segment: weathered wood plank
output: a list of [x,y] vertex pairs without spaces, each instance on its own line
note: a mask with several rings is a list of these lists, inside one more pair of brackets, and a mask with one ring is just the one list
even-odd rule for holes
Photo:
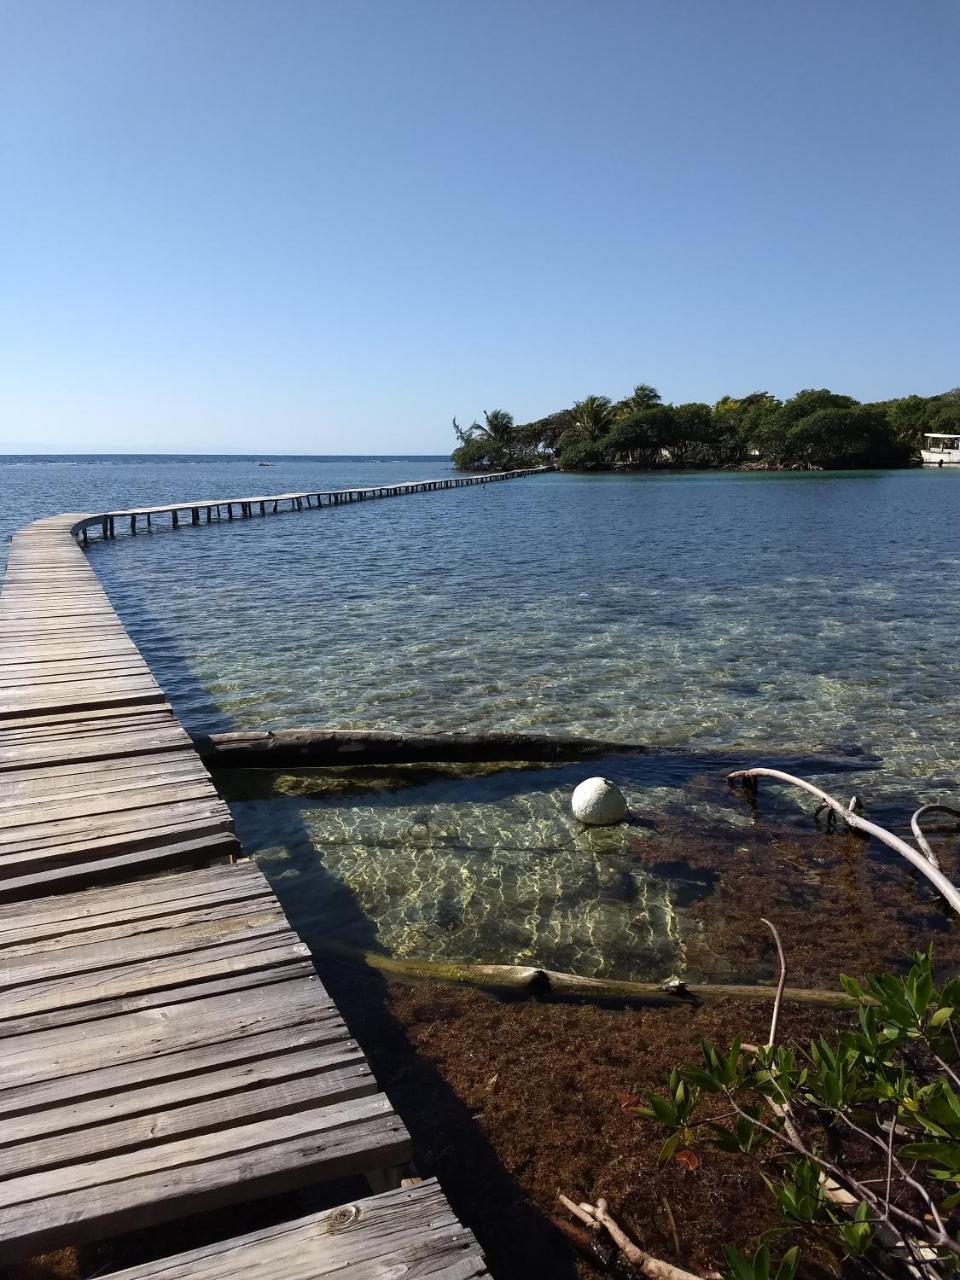
[[21,1110],[4,1116],[3,1144],[18,1144],[113,1123],[125,1117],[151,1115],[177,1103],[237,1092],[265,1082],[314,1073],[324,1075],[348,1068],[363,1068],[366,1091],[375,1091],[369,1069],[356,1042],[346,1037],[332,1039],[328,1022],[277,1028],[261,1034],[157,1057],[154,1064],[143,1060],[70,1076],[65,1082],[47,1080],[18,1091],[16,1098]]
[[333,1275],[357,1280],[384,1280],[388,1277],[416,1277],[420,1280],[482,1280],[488,1275],[479,1246],[473,1234],[459,1224],[434,1178],[415,1186],[403,1188],[237,1237],[228,1238],[171,1257],[113,1273],[113,1280],[234,1280],[241,1274],[245,1280],[314,1280]]
[[[227,932],[243,927],[237,922],[250,920],[256,915],[262,922],[270,918],[282,918],[282,911],[277,900],[270,895],[252,896],[241,902],[210,903],[202,899],[186,903],[180,911],[172,903],[163,915],[154,910],[121,909],[113,916],[95,924],[65,933],[55,931],[58,926],[49,926],[46,934],[38,932],[33,938],[6,945],[6,934],[0,935],[0,965],[20,956],[41,957],[43,952],[57,952],[59,965],[66,964],[66,953],[76,947],[94,947],[98,949],[105,943],[155,934],[168,930],[222,927]],[[77,963],[85,963],[81,956]]]
[[106,852],[95,858],[87,857],[80,862],[55,862],[43,864],[40,870],[31,869],[0,878],[0,899],[4,904],[60,890],[68,891],[83,885],[110,883],[164,870],[229,861],[240,854],[240,846],[231,830],[220,830],[213,832],[187,832],[171,837],[169,832],[159,835],[160,843],[150,843],[141,839],[123,847],[107,847]]
[[311,1109],[151,1147],[148,1162],[136,1151],[17,1178],[0,1184],[0,1260],[11,1260],[64,1244],[117,1233],[237,1200],[239,1174],[247,1197],[289,1189],[312,1179],[327,1179],[395,1165],[410,1157],[410,1142],[405,1130],[383,1094],[343,1102],[339,1107]]
[[[150,1160],[149,1148],[166,1142],[315,1107],[328,1107],[377,1092],[370,1069],[361,1061],[341,1069],[317,1074],[312,1065],[312,1052],[269,1060],[266,1067],[262,1064],[220,1074],[221,1088],[200,1100],[193,1099],[194,1074],[165,1089],[162,1103],[140,1090],[139,1104],[144,1113],[112,1122],[90,1124],[83,1110],[72,1106],[61,1108],[53,1120],[66,1130],[45,1138],[24,1140],[0,1148],[0,1179],[23,1176],[117,1153],[136,1151],[146,1168]],[[210,1086],[212,1077],[202,1082]]]
[[0,954],[0,1001],[6,989],[67,978],[96,974],[119,965],[141,965],[164,956],[175,956],[189,952],[196,954],[234,941],[238,934],[259,940],[267,947],[276,936],[293,936],[278,901],[268,899],[238,910],[236,906],[188,913],[177,923],[143,929],[130,928],[127,923],[115,929],[100,929],[90,941],[79,941],[68,947],[48,947],[39,953]]
[[[104,1054],[103,1058],[91,1057],[86,1066],[138,1056],[140,1039],[145,1036],[156,1053],[169,1051],[171,1034],[180,1034],[200,1017],[196,1044],[211,1043],[222,1020],[228,1037],[249,1033],[268,1024],[286,1025],[291,1017],[303,1023],[333,1017],[335,1011],[310,962],[301,959],[267,967],[199,977],[178,987],[130,993],[77,1006],[3,1020],[0,1037],[6,1048],[5,1070],[19,1063],[33,1080],[43,1071],[48,1054],[58,1058],[57,1074],[82,1069],[86,1054]],[[78,1022],[88,1022],[80,1034],[75,1027]],[[343,1025],[337,1014],[334,1020],[343,1034]]]
[[73,974],[47,981],[36,981],[25,987],[5,990],[0,1008],[0,1036],[7,1018],[23,1017],[35,1013],[65,1010],[98,1001],[179,986],[227,973],[261,969],[308,957],[308,949],[288,930],[263,926],[231,938],[217,945],[145,961],[134,969],[121,965],[96,970],[92,973]]
[[119,811],[129,815],[140,809],[153,809],[198,800],[220,802],[209,777],[184,778],[163,776],[152,786],[141,780],[139,786],[133,785],[111,791],[102,791],[84,795],[72,794],[60,800],[44,796],[42,812],[38,813],[38,807],[34,799],[6,808],[3,813],[4,835],[11,842],[15,841],[17,832],[22,829],[41,829],[55,834],[79,824],[86,827],[96,819]]
[[274,896],[254,862],[240,862],[227,877],[210,868],[157,879],[137,881],[120,889],[92,889],[33,902],[7,904],[0,918],[0,955],[10,953],[11,949],[37,947],[50,937],[61,945],[72,945],[75,939],[89,937],[96,931],[119,922],[134,930],[143,922],[154,920],[166,922],[170,915],[184,915],[195,910],[216,910],[250,902],[275,901]]
[[22,828],[0,829],[0,867],[7,869],[44,859],[61,858],[72,852],[89,851],[115,840],[118,845],[144,839],[159,844],[167,832],[171,834],[232,829],[232,819],[218,800],[193,799],[166,803],[158,802],[140,809],[102,815],[92,818],[81,817]]
[[144,965],[148,961],[185,954],[198,955],[232,940],[240,933],[247,939],[255,937],[267,946],[272,938],[289,934],[289,928],[278,902],[268,900],[239,910],[235,905],[224,909],[190,913],[169,927],[132,930],[127,925],[114,930],[99,930],[93,939],[65,947],[46,948],[36,953],[0,954],[0,1001],[7,989],[76,976],[88,976],[124,964]]
[[97,796],[148,790],[172,784],[203,783],[212,789],[209,777],[190,753],[184,752],[180,756],[170,755],[157,764],[157,755],[117,760],[117,767],[111,768],[111,761],[88,762],[69,768],[58,766],[6,773],[0,786],[0,812],[15,811],[26,804],[59,806],[68,801],[85,802]]

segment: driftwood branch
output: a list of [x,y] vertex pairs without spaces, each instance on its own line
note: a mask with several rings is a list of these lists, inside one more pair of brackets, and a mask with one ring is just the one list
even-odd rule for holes
[[194,746],[207,766],[219,768],[297,768],[362,765],[574,760],[592,756],[646,752],[647,746],[586,738],[512,732],[421,734],[380,730],[306,728],[286,730],[219,733],[193,737]]
[[960,819],[960,810],[947,805],[939,804],[931,804],[920,807],[911,817],[911,828],[917,845],[935,868],[940,869],[940,862],[924,836],[920,824],[921,818],[931,813],[944,813]]
[[[326,954],[353,962],[363,963],[399,981],[424,980],[464,984],[516,997],[575,999],[618,1000],[653,1006],[694,1006],[713,999],[777,1000],[778,988],[763,985],[687,983],[674,979],[661,983],[585,977],[531,966],[462,963],[399,958],[330,941],[310,939],[312,948],[318,955]],[[857,1003],[841,991],[784,987],[781,1001],[837,1008],[853,1008]]]
[[595,1204],[584,1202],[577,1204],[560,1192],[556,1192],[558,1199],[566,1210],[594,1231],[604,1230],[623,1255],[626,1261],[651,1280],[701,1280],[700,1276],[681,1267],[675,1267],[672,1262],[665,1262],[634,1243],[614,1218],[605,1199],[598,1199]]
[[809,782],[776,769],[754,768],[730,773],[727,779],[731,784],[738,781],[755,788],[757,778],[768,777],[801,788],[818,798],[823,805],[838,815],[849,828],[876,839],[905,858],[932,883],[955,911],[960,913],[960,892],[938,867],[932,864],[927,853],[919,851],[904,840],[860,815],[852,803],[848,806]]
[[594,1204],[584,1202],[577,1204],[559,1192],[558,1197],[564,1208],[593,1231],[604,1230],[608,1234],[627,1262],[651,1280],[701,1280],[700,1276],[654,1257],[638,1246],[629,1238],[609,1212],[607,1201],[601,1198]]
[[784,951],[779,933],[775,925],[769,920],[761,917],[761,922],[765,924],[772,933],[776,946],[779,962],[779,975],[768,1040],[768,1047],[772,1047],[776,1043],[779,1015],[784,993],[787,969]]

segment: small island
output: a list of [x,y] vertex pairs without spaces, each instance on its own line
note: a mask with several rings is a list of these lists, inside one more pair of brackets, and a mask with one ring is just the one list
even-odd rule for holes
[[715,403],[665,403],[654,386],[639,383],[630,396],[615,402],[603,395],[589,395],[569,408],[518,426],[509,412],[499,409],[484,413],[484,420],[464,428],[452,421],[459,443],[451,455],[457,470],[501,470],[551,464],[565,471],[688,469],[796,470],[833,470],[917,466],[923,437],[930,432],[960,436],[960,387],[927,398],[916,395],[868,403],[825,389],[804,389],[784,401],[763,390],[739,398],[724,396]]

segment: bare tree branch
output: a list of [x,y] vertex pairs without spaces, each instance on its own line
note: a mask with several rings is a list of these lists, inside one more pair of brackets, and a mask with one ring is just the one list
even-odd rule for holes
[[931,804],[920,807],[911,817],[911,828],[917,845],[935,868],[940,869],[940,862],[924,836],[920,824],[920,819],[930,813],[945,813],[960,819],[960,810],[947,805],[939,804]]
[[761,918],[761,922],[769,928],[774,938],[778,954],[780,968],[778,984],[771,1019],[770,1030],[768,1040],[768,1047],[772,1048],[776,1040],[780,1010],[782,1002],[787,973],[786,960],[780,936],[776,927],[769,919]]
[[558,1191],[558,1198],[568,1212],[595,1231],[602,1229],[608,1234],[627,1262],[639,1269],[650,1280],[703,1280],[700,1276],[652,1256],[635,1244],[625,1233],[609,1212],[607,1201],[601,1198],[594,1205],[584,1202],[578,1205]]
[[930,860],[928,856],[884,828],[861,817],[852,806],[845,806],[834,797],[809,782],[779,770],[764,768],[755,768],[747,770],[736,771],[726,776],[731,784],[738,781],[755,785],[755,780],[761,777],[768,777],[800,788],[815,796],[842,819],[850,828],[877,839],[906,859],[934,885],[956,912],[960,915],[960,892],[953,884]]

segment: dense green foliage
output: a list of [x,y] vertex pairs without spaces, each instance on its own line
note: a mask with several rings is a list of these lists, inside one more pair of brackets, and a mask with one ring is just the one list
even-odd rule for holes
[[832,469],[905,466],[917,461],[924,432],[960,432],[960,388],[927,398],[916,396],[866,404],[825,389],[805,389],[784,402],[763,391],[736,398],[726,396],[713,405],[703,403],[665,404],[654,387],[641,383],[627,399],[615,403],[603,396],[590,396],[544,419],[516,426],[511,415],[499,409],[484,414],[485,421],[463,429],[453,420],[459,443],[452,456],[458,469],[500,469],[553,462],[563,470],[585,471],[615,468],[744,467],[763,469]]
[[[840,979],[857,1010],[857,1027],[811,1042],[805,1050],[775,1044],[749,1049],[737,1040],[723,1053],[704,1040],[702,1064],[682,1066],[672,1073],[665,1091],[633,1111],[662,1125],[668,1132],[660,1160],[684,1159],[691,1168],[710,1158],[711,1148],[742,1153],[756,1162],[785,1222],[784,1233],[802,1241],[784,1256],[786,1280],[795,1272],[804,1239],[818,1256],[832,1258],[837,1270],[892,1277],[909,1273],[928,1280],[956,1273],[960,1266],[955,1209],[960,1201],[960,1048],[954,1022],[960,1003],[960,979],[937,988],[928,954],[917,953],[906,977],[883,974],[860,981]],[[760,1253],[752,1261],[732,1247],[726,1253],[732,1280],[760,1280],[768,1274],[769,1256],[762,1241]]]

